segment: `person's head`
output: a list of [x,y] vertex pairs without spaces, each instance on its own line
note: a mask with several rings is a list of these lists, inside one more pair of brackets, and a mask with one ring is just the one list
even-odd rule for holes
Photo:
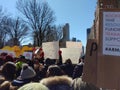
[[48,78],[50,76],[60,76],[64,74],[62,69],[57,65],[50,65],[47,70],[47,74]]
[[79,63],[82,62],[84,62],[85,56],[83,56],[79,58]]
[[72,62],[70,58],[66,60],[65,63],[66,64],[72,64]]
[[22,68],[19,78],[23,79],[22,80],[26,79],[30,79],[35,77],[36,73],[34,69],[27,64],[23,64],[22,67]]
[[1,57],[4,61],[5,58],[8,54],[4,52],[0,54],[0,59]]
[[19,88],[18,90],[49,90],[46,86],[40,83],[29,83],[27,84],[26,84]]
[[16,71],[16,67],[14,63],[12,62],[6,62],[3,66],[1,71],[3,76],[7,79],[9,80],[13,80],[15,77]]
[[22,69],[19,76],[18,75],[17,79],[15,79],[12,81],[12,85],[15,86],[21,86],[25,84],[29,83],[33,80],[36,75],[36,73],[34,69],[27,64],[23,64]]
[[94,85],[90,83],[87,83],[83,81],[82,80],[81,78],[77,78],[73,80],[73,85],[72,83],[73,89],[74,90],[101,90],[99,88]]
[[53,64],[52,60],[50,58],[46,58],[44,64],[47,66],[49,66]]
[[12,56],[8,55],[5,57],[5,61],[9,61],[13,62],[14,60]]
[[19,57],[19,61],[26,62],[26,60],[25,56],[21,55]]
[[72,83],[72,78],[71,78],[67,76],[53,76],[55,77],[50,77],[42,79],[40,82],[41,83],[49,88],[49,90],[72,90],[72,85],[71,87]]

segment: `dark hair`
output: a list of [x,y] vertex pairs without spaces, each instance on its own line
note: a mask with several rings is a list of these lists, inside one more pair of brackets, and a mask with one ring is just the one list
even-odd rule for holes
[[72,62],[70,58],[66,60],[65,63],[66,64],[72,64]]
[[14,60],[12,56],[8,55],[7,55],[5,59],[6,61],[10,61],[13,62]]
[[0,54],[0,56],[4,56],[8,55],[8,54],[4,52]]
[[13,80],[15,77],[16,71],[16,67],[14,63],[12,62],[6,62],[3,66],[3,67],[1,71],[3,76],[8,80]]
[[20,56],[19,58],[21,59],[25,59],[25,56],[21,55]]
[[47,74],[48,78],[50,76],[59,76],[64,75],[64,73],[61,68],[57,65],[51,65],[48,67]]

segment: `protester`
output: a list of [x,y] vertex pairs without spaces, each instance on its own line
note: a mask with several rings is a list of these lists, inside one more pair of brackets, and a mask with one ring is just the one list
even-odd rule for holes
[[59,49],[58,53],[59,57],[57,64],[60,65],[64,64],[63,63],[62,60],[62,51]]
[[75,78],[73,81],[72,88],[73,86],[73,90],[101,90],[99,88],[94,85],[93,84],[82,81],[82,78]]
[[11,61],[9,62],[14,62],[14,60],[12,56],[8,55],[5,57],[5,60],[6,62]]
[[49,90],[46,86],[40,83],[29,83],[27,84],[26,84],[19,88],[18,90]]
[[41,83],[49,88],[49,90],[72,90],[72,85],[71,87],[72,83],[72,78],[71,78],[67,76],[53,76],[55,77],[50,77],[42,79],[40,82]]
[[11,62],[7,62],[2,66],[1,73],[2,77],[6,78],[4,79],[10,81],[11,81],[15,78],[16,74],[16,68],[15,63]]
[[44,52],[42,48],[42,46],[39,50],[40,54],[39,55],[39,62],[43,64],[44,64]]
[[34,63],[34,69],[36,73],[36,76],[34,81],[39,82],[39,80],[40,80],[46,77],[46,71],[44,66],[41,62],[40,64],[38,60],[35,60]]
[[64,64],[60,65],[60,67],[65,73],[67,75],[70,77],[72,77],[74,68],[74,64],[73,66],[71,59],[67,59]]
[[79,63],[75,66],[73,73],[73,79],[78,77],[82,76],[83,71],[84,61],[85,56],[84,56],[79,59]]
[[[64,62],[66,63],[62,63],[62,61],[58,62],[60,63],[55,63],[55,60],[53,60],[49,58],[46,58],[44,61],[44,54],[40,55],[42,56],[41,61],[42,61],[40,64],[40,59],[37,58],[32,60],[26,60],[25,56],[21,55],[20,56],[17,61],[18,62],[14,63],[14,58],[10,57],[11,56],[4,54],[4,60],[2,56],[1,59],[2,60],[6,61],[5,62],[1,62],[0,81],[0,90],[37,90],[100,90],[97,87],[89,83],[82,81],[82,77],[84,62],[84,56],[79,59],[80,61],[74,68],[74,64],[72,64],[72,62],[70,58],[69,58]],[[62,53],[63,52],[59,51],[59,59],[63,60],[62,59]],[[41,81],[40,82],[40,83],[37,82]],[[17,69],[17,73],[16,71]],[[19,74],[18,72],[19,70]]]
[[17,71],[16,76],[18,77],[20,74],[22,67],[22,65],[26,63],[26,61],[25,56],[21,55],[20,56],[17,62],[16,63]]
[[3,65],[6,61],[6,59],[5,59],[8,54],[4,52],[0,54],[0,65]]
[[48,68],[47,73],[47,77],[54,76],[59,76],[64,75],[64,73],[62,69],[57,65],[50,65]]
[[19,87],[32,81],[33,80],[34,80],[35,75],[36,77],[36,73],[34,69],[26,64],[23,64],[21,72],[19,77],[16,78],[18,79],[13,80],[12,83],[13,86],[18,86]]
[[44,68],[47,73],[47,70],[50,65],[54,65],[55,64],[54,61],[53,62],[50,58],[46,58],[44,63],[44,67],[46,68]]
[[[0,72],[1,76],[0,74],[0,90],[13,90],[17,90],[16,87],[12,87],[11,85],[12,79],[13,81],[16,77],[16,67],[14,63],[12,62],[6,62],[5,65],[4,63]],[[10,88],[11,88],[12,89],[10,89]]]

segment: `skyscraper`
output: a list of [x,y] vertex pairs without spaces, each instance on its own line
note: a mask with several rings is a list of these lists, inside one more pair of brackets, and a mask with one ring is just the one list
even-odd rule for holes
[[67,22],[63,28],[63,41],[69,41],[70,40],[69,29],[69,24]]

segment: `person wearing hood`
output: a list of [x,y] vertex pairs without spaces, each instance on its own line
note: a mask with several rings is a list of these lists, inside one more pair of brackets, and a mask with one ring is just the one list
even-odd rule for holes
[[40,83],[29,83],[27,84],[26,84],[19,88],[18,90],[49,90],[46,86]]
[[40,82],[41,83],[49,88],[49,90],[72,90],[72,78],[71,78],[67,76],[52,76],[54,77],[50,77],[42,79]]

